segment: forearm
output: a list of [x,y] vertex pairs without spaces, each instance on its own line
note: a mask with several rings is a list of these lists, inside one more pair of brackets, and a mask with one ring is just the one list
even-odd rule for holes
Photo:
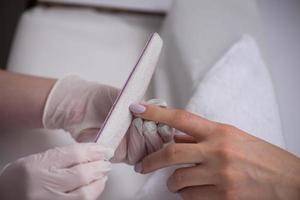
[[43,109],[48,95],[52,87],[56,80],[55,79],[51,79],[20,74],[15,73],[7,72],[0,70],[0,128],[18,127],[27,128],[38,128],[42,127],[42,119]]

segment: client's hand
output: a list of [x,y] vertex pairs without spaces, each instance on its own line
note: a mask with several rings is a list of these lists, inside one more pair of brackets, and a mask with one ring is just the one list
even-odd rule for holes
[[[79,142],[93,142],[97,133],[100,128],[119,93],[119,90],[113,87],[83,80],[75,76],[69,76],[58,81],[54,86],[49,95],[44,109],[43,122],[45,128],[58,129],[63,129],[67,131]],[[165,142],[169,142],[172,138],[172,129],[164,125],[140,119],[134,119],[132,124],[124,138],[115,153],[112,162],[125,162],[129,164],[134,164],[141,160],[145,156],[161,148]],[[154,103],[164,106],[161,102],[149,102]]]
[[175,128],[187,134],[174,137],[177,144],[171,144],[165,148],[151,154],[144,158],[142,162],[135,167],[136,171],[143,173],[149,173],[164,167],[181,164],[188,164],[188,166],[177,169],[169,178],[167,184],[170,191],[179,193],[183,199],[191,200],[196,199],[206,200],[221,199],[232,199],[247,200],[254,199],[269,200],[282,199],[296,200],[300,199],[300,160],[299,158],[280,148],[248,134],[232,126],[224,124],[213,122],[196,115],[180,110],[159,107],[151,105],[145,105],[135,104],[131,106],[132,110],[138,117],[163,123]]
[[110,163],[104,159],[110,157],[113,152],[109,149],[105,148],[100,145],[91,143],[87,144],[76,144],[68,146],[51,149],[43,153],[36,154],[16,160],[7,166],[0,175],[0,199],[5,200],[63,200],[81,200],[83,199],[96,200],[103,190],[107,179],[107,174],[110,169]]

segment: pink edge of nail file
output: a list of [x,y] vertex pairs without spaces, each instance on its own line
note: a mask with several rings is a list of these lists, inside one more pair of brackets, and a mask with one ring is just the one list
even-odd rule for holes
[[130,104],[140,102],[144,96],[156,67],[163,44],[163,41],[157,33],[154,33],[148,41],[142,53],[133,69],[130,74],[127,80],[120,93],[115,101],[100,130],[97,135],[95,142],[109,148],[111,148],[115,151],[121,142],[122,139],[126,133],[132,121],[132,115],[129,109]]

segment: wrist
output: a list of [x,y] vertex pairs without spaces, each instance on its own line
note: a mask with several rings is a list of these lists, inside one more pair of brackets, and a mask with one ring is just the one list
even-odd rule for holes
[[42,128],[42,119],[43,109],[49,92],[54,84],[56,80],[52,79],[28,75],[10,72],[0,71],[0,85],[5,87],[0,87],[1,98],[0,99],[0,113],[4,113],[0,117],[0,128],[8,128],[12,127],[19,128]]
[[277,199],[283,200],[287,199],[292,200],[299,200],[300,198],[300,158],[296,157],[297,156],[291,155],[294,157],[293,164],[290,163],[288,166],[290,167],[279,177],[278,181],[279,183],[277,187],[277,195],[279,198]]
[[[98,83],[90,82],[82,79],[77,76],[69,75],[57,81],[53,87],[49,94],[45,105],[42,119],[44,128],[53,129],[62,129],[70,133],[75,140],[80,135],[80,131],[86,128],[94,128],[90,122],[91,122],[90,118],[93,118],[88,116],[87,117],[89,104],[93,104],[94,97],[101,88]],[[99,122],[97,120],[97,125],[100,126]],[[89,122],[88,124],[84,123],[85,121]]]

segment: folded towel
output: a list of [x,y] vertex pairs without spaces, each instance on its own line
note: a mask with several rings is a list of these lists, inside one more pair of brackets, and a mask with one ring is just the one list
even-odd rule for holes
[[[281,124],[278,109],[271,79],[266,66],[262,58],[258,47],[254,39],[250,36],[244,36],[241,40],[230,49],[228,53],[210,70],[199,84],[190,100],[186,109],[192,112],[207,118],[211,120],[230,124],[234,125],[251,134],[262,139],[279,146],[284,147],[284,142],[281,130]],[[136,199],[150,200],[154,199],[175,200],[180,198],[177,194],[173,194],[168,191],[166,184],[168,178],[178,166],[176,167],[168,168],[155,172],[148,180],[144,186],[137,195]]]

